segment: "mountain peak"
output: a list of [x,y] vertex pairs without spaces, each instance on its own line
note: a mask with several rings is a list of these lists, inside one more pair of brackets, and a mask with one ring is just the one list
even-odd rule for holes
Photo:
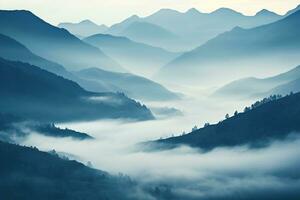
[[88,19],[86,19],[78,23],[81,24],[88,24],[97,25],[95,23]]
[[221,15],[226,14],[226,15],[233,14],[237,14],[242,15],[242,14],[232,9],[228,8],[220,8],[210,13],[211,14],[217,14]]
[[263,9],[261,10],[258,12],[257,12],[255,16],[277,16],[279,15],[274,12],[272,12],[266,9]]
[[190,14],[199,14],[202,12],[200,12],[195,8],[191,8],[185,13]]

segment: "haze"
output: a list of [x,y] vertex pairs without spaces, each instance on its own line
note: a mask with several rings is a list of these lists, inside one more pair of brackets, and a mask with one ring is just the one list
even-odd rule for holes
[[0,4],[2,9],[24,9],[32,11],[47,21],[55,25],[61,22],[67,21],[70,22],[77,22],[86,19],[92,20],[99,24],[104,24],[111,25],[124,19],[134,14],[141,16],[147,16],[162,8],[166,8],[175,9],[183,12],[191,8],[195,8],[203,12],[210,12],[222,7],[228,7],[248,15],[252,15],[262,9],[268,9],[279,14],[284,14],[289,10],[297,6],[300,2],[300,0],[263,0],[265,1],[257,0],[209,0],[211,1],[203,0],[129,0],[125,1],[113,0],[108,1],[100,0],[92,0],[88,1],[80,0],[75,1],[69,0],[60,1],[60,0],[11,0],[2,0]]

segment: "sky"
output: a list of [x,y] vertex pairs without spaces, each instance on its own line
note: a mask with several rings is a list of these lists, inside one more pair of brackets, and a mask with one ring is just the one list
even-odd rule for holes
[[78,22],[85,19],[89,19],[99,24],[111,25],[120,21],[134,14],[141,16],[147,16],[162,8],[169,8],[184,12],[190,8],[195,8],[203,12],[210,12],[222,7],[226,7],[234,9],[247,15],[253,15],[258,11],[265,8],[269,10],[274,11],[280,14],[283,14],[300,4],[300,0],[0,0],[0,9],[24,9],[29,10],[54,25],[56,25],[61,22]]

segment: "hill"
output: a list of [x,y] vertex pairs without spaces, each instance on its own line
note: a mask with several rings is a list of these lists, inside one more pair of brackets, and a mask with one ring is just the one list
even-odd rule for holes
[[164,148],[173,147],[179,145],[188,145],[206,150],[210,150],[219,147],[226,147],[244,145],[248,144],[254,147],[258,147],[266,145],[270,142],[277,139],[286,139],[290,133],[296,133],[300,131],[300,120],[299,116],[300,112],[300,93],[291,95],[278,99],[274,96],[252,105],[252,109],[246,107],[245,112],[237,114],[216,124],[209,125],[182,136],[174,137],[155,141],[154,143]]
[[[216,91],[213,96],[219,97],[240,98],[244,98],[265,96],[268,94],[279,94],[284,95],[288,94],[293,91],[294,92],[299,92],[300,86],[291,88],[292,87],[285,87],[283,86],[300,78],[300,66],[299,66],[289,71],[275,76],[261,79],[250,77],[251,78],[246,78],[234,81],[227,84]],[[280,89],[274,89],[278,87],[282,88]]]
[[107,85],[110,91],[119,92],[124,93],[133,98],[138,99],[151,101],[155,101],[172,100],[179,99],[179,96],[172,92],[167,89],[161,85],[155,82],[140,76],[138,76],[128,73],[120,73],[104,71],[97,68],[90,68],[76,72],[76,75],[81,78],[93,81],[96,81],[103,85]]
[[73,82],[34,66],[25,63],[8,61],[0,58],[0,94],[1,92],[0,106],[1,112],[16,115],[26,119],[31,119],[39,121],[53,121],[88,120],[106,118],[128,118],[141,120],[153,118],[151,112],[144,106],[128,98],[122,94],[104,93],[95,93],[89,92],[80,87],[77,83]]
[[135,185],[133,181],[126,177],[119,177],[110,175],[105,172],[87,167],[79,162],[72,160],[61,159],[55,152],[51,154],[39,151],[37,148],[31,148],[5,143],[0,141],[0,160],[4,161],[0,167],[0,174],[1,178],[0,187],[0,193],[2,198],[7,199],[21,199],[25,200],[36,199],[46,199],[44,200],[59,199],[71,200],[78,199],[85,199],[89,200],[98,199],[135,199],[131,197],[128,195],[134,193]]

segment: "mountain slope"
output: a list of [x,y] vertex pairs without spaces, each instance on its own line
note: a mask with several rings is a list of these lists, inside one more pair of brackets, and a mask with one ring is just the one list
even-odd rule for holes
[[[292,65],[298,65],[300,61],[299,52],[300,54],[300,11],[299,11],[279,21],[266,25],[250,29],[235,28],[232,31],[226,32],[209,41],[205,44],[195,49],[180,56],[162,68],[158,76],[169,80],[173,77],[180,74],[185,82],[193,81],[196,76],[199,81],[207,81],[216,82],[217,80],[228,81],[247,75],[267,74],[271,67],[273,71],[282,71]],[[215,76],[204,79],[210,74]]]
[[159,84],[143,77],[142,77],[127,73],[118,73],[101,70],[97,68],[91,68],[76,72],[76,75],[81,78],[94,81],[97,81],[108,86],[111,91],[120,92],[124,93],[133,98],[138,99],[154,101],[168,100],[172,100],[180,98],[176,94],[166,89],[166,88]]
[[62,66],[58,64],[45,59],[34,54],[28,49],[23,45],[17,41],[11,38],[4,35],[0,34],[0,57],[8,60],[25,62],[39,67],[45,70],[53,73],[76,82],[80,85],[87,90],[91,91],[106,92],[110,90],[106,86],[99,83],[87,80],[82,79],[78,77],[72,73],[68,71]]
[[19,62],[14,62],[0,59],[0,94],[1,92],[0,106],[1,112],[16,115],[26,119],[31,119],[39,121],[53,121],[88,120],[106,118],[116,118],[149,119],[153,119],[151,112],[144,106],[128,98],[121,94],[105,93],[92,93],[83,89],[76,83],[63,78],[34,66]]
[[58,27],[63,28],[67,30],[71,33],[77,36],[87,37],[95,34],[104,33],[108,28],[107,26],[103,25],[98,25],[93,22],[89,20],[84,20],[78,23],[60,23],[58,26]]
[[258,95],[262,95],[266,96],[266,93],[271,94],[279,94],[284,95],[290,93],[291,91],[298,92],[298,90],[290,90],[288,89],[284,91],[282,87],[281,92],[277,91],[278,92],[274,91],[274,93],[272,93],[268,92],[274,88],[278,87],[278,86],[287,84],[300,78],[300,66],[297,67],[289,71],[275,76],[262,79],[254,78],[247,78],[234,81],[229,83],[217,90],[214,94],[214,96],[226,97],[235,98],[242,98],[253,97]]
[[61,159],[55,152],[51,154],[49,153],[39,151],[37,148],[31,148],[5,143],[0,141],[0,160],[3,161],[0,167],[0,174],[1,178],[0,187],[0,193],[2,198],[7,199],[21,199],[25,200],[36,199],[46,199],[44,200],[59,199],[71,200],[78,199],[85,199],[89,200],[98,199],[105,200],[114,199],[135,199],[128,195],[134,193],[135,187],[134,183],[129,179],[110,175],[105,172],[87,167],[79,162],[72,160]]
[[123,66],[130,71],[139,74],[151,76],[155,72],[163,65],[167,63],[177,56],[179,54],[170,52],[160,48],[154,47],[141,43],[135,42],[127,38],[101,34],[97,34],[86,38],[85,37],[84,41],[90,44],[100,48],[107,54],[119,62]]
[[256,146],[266,145],[270,141],[277,139],[283,139],[292,133],[296,133],[300,131],[300,120],[299,116],[300,112],[300,93],[299,93],[265,103],[256,103],[251,110],[236,115],[217,124],[207,126],[186,135],[155,141],[157,144],[168,147],[168,146],[181,145],[183,144],[210,150],[217,147],[234,146],[249,144]]
[[28,11],[20,10],[10,11],[0,10],[0,27],[1,25],[0,33],[8,36],[22,43],[34,53],[49,60],[57,62],[70,70],[81,69],[88,67],[97,67],[110,70],[120,71],[124,71],[117,63],[107,56],[97,48],[89,45],[83,42],[65,30],[56,27],[49,24]]

